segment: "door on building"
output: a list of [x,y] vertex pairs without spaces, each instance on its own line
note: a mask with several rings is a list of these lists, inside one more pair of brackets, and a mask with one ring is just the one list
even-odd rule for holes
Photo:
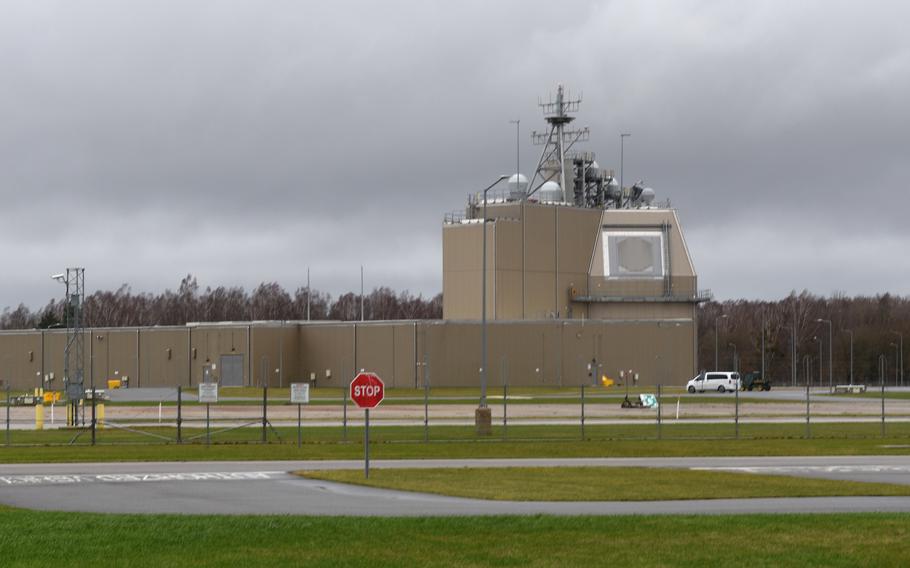
[[222,355],[220,359],[221,369],[221,386],[243,386],[243,360],[244,356],[241,353],[236,355]]

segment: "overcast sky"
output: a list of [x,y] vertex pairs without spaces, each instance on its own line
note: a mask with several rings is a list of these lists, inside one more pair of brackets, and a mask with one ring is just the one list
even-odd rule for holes
[[515,167],[515,126],[508,120],[521,119],[521,170],[530,174],[539,149],[530,145],[529,131],[545,127],[536,103],[562,83],[584,99],[577,123],[592,129],[584,148],[595,152],[601,166],[619,169],[619,132],[632,132],[625,149],[625,181],[644,180],[678,209],[702,286],[720,298],[781,298],[794,289],[824,294],[910,293],[910,195],[910,4],[903,2],[641,2],[490,2],[108,1],[5,0],[0,12],[0,306],[41,305],[62,292],[47,276],[71,265],[85,266],[88,292],[130,284],[134,291],[161,292],[192,272],[203,287],[277,281],[291,291],[304,283],[309,265],[314,287],[336,294],[359,288],[359,265],[365,264],[367,289],[380,285],[432,295],[441,290],[441,223],[444,212],[462,209],[467,195]]

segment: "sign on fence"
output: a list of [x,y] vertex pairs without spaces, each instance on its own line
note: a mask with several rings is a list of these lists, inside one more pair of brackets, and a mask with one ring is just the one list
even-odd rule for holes
[[198,388],[198,402],[203,404],[218,403],[218,383],[199,383]]
[[309,383],[292,383],[290,386],[290,402],[293,404],[309,404]]

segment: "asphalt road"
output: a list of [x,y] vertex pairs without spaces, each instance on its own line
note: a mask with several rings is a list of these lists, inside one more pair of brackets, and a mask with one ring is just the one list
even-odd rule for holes
[[[373,516],[507,515],[717,514],[839,512],[910,512],[910,498],[876,497],[667,501],[635,502],[497,502],[374,489],[300,478],[287,473],[299,469],[331,469],[363,467],[360,461],[301,461],[293,462],[177,462],[81,464],[0,464],[0,504],[46,510],[135,513],[352,515]],[[710,469],[910,484],[910,456],[847,456],[843,457],[527,459],[517,460],[405,460],[372,462],[372,468],[563,466],[632,466]]]

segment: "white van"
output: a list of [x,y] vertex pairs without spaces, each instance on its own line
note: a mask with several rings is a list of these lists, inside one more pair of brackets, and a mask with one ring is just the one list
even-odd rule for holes
[[739,372],[704,372],[689,381],[686,386],[686,390],[690,393],[712,391],[722,392],[733,391],[739,389],[741,385]]

